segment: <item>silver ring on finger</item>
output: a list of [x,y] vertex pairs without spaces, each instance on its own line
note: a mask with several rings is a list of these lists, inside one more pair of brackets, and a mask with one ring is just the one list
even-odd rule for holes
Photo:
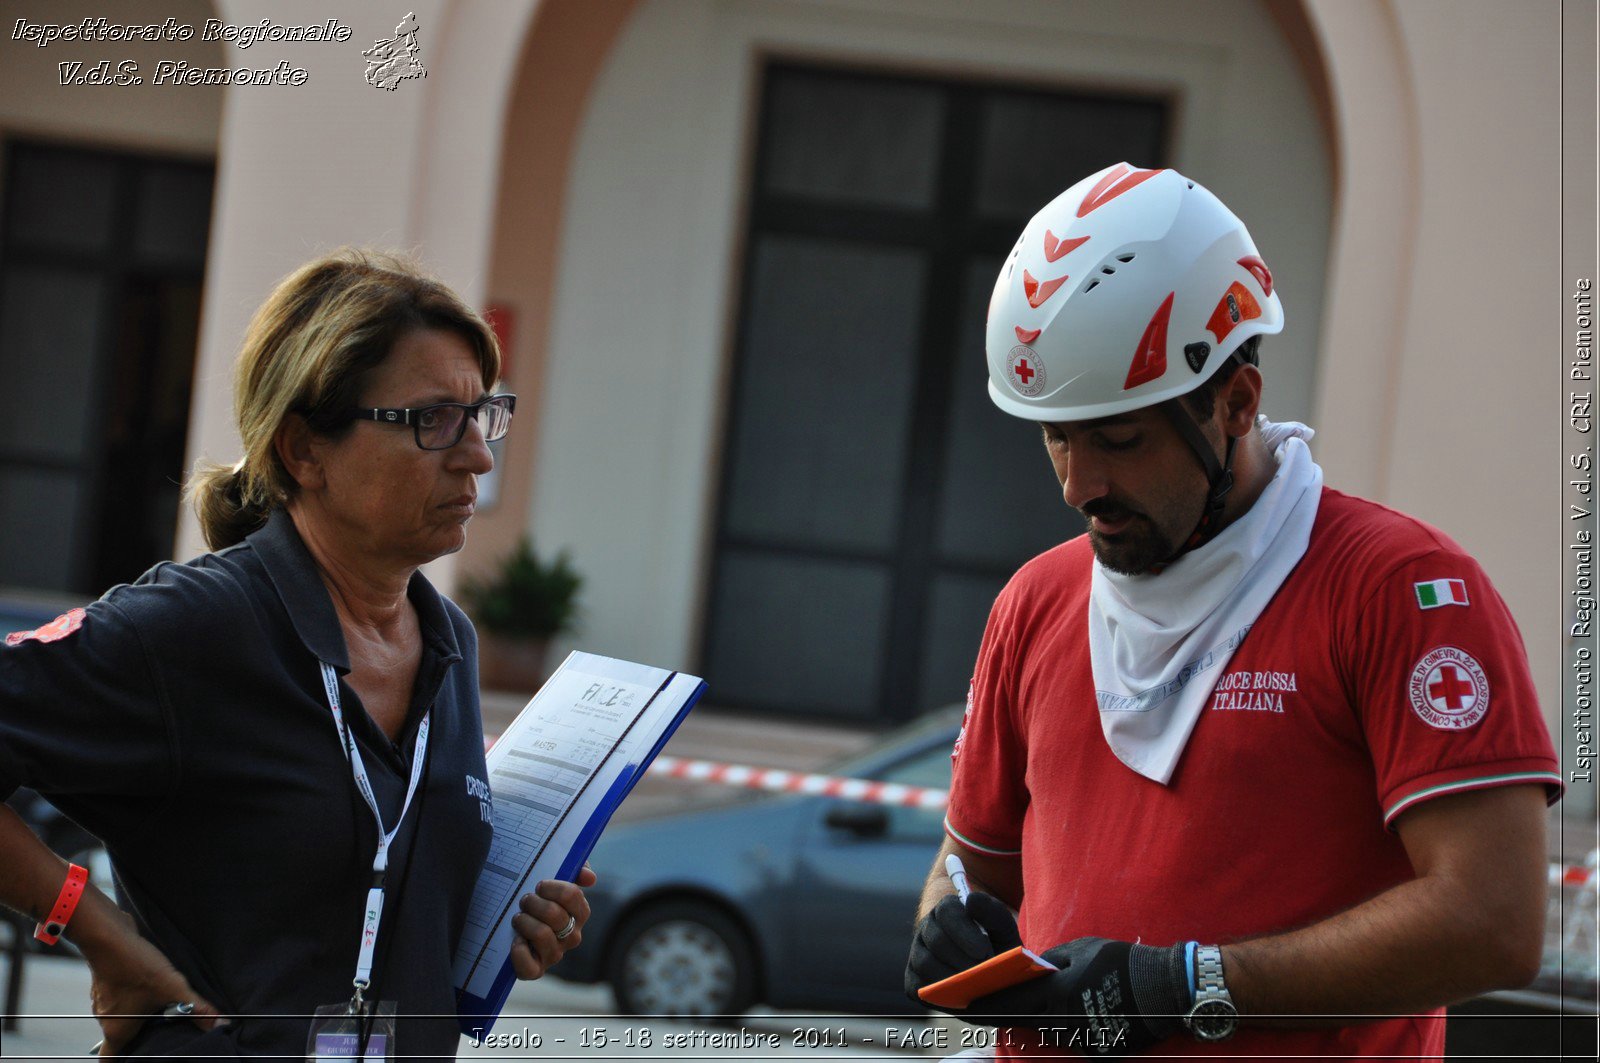
[[554,934],[557,941],[565,940],[572,933],[576,926],[577,921],[575,915],[570,915],[565,925]]

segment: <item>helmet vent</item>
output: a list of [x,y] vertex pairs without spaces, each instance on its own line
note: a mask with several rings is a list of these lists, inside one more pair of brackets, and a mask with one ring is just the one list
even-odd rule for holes
[[1098,278],[1095,278],[1086,285],[1084,291],[1087,292],[1093,290],[1100,282]]
[[1100,271],[1107,276],[1115,274],[1115,267],[1109,266],[1104,266]]
[[1127,263],[1133,261],[1135,257],[1135,253],[1128,253],[1116,256],[1118,261],[1122,263]]

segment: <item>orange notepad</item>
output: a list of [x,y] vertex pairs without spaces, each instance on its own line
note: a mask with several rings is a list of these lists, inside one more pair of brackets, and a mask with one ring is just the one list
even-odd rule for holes
[[966,970],[920,989],[917,994],[923,1001],[941,1007],[964,1008],[976,999],[1004,988],[1034,979],[1059,969],[1053,964],[1020,945]]

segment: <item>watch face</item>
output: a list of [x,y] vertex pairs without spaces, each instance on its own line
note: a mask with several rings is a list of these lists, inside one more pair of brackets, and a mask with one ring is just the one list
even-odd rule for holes
[[1198,1003],[1190,1014],[1190,1025],[1196,1037],[1206,1041],[1219,1041],[1231,1036],[1237,1025],[1238,1018],[1236,1010],[1231,1003],[1223,1000],[1211,1000]]

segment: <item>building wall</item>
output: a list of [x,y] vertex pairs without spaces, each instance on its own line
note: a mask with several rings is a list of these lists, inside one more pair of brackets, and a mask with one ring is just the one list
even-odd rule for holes
[[[715,0],[655,0],[643,4],[627,24],[594,89],[568,185],[528,524],[545,547],[569,547],[586,576],[584,646],[675,667],[694,665],[722,427],[752,119],[762,56],[775,55],[859,64],[868,68],[1031,82],[1071,88],[1162,92],[1178,100],[1172,159],[1244,214],[1283,291],[1290,326],[1270,344],[1267,409],[1276,418],[1309,419],[1332,191],[1323,131],[1289,45],[1264,7],[1248,0],[1203,5],[1059,3],[964,4],[866,0],[748,4]],[[1041,463],[1041,490],[1054,490]]]
[[[59,64],[77,61],[90,68],[104,59],[136,61],[147,80],[159,59],[186,61],[200,67],[220,65],[224,56],[222,43],[201,41],[199,28],[217,13],[209,0],[154,0],[140,5],[136,18],[125,18],[114,8],[87,0],[12,0],[4,5],[0,39],[0,136],[27,136],[107,148],[122,148],[211,158],[216,154],[223,99],[220,89],[164,86],[59,86]],[[103,17],[116,21],[161,22],[170,16],[178,24],[197,27],[190,41],[108,43],[55,41],[44,47],[11,37],[16,23],[77,23],[86,17]]]
[[538,425],[546,400],[544,388],[552,296],[561,268],[558,245],[566,227],[565,208],[575,142],[592,96],[593,84],[617,37],[636,6],[636,0],[545,0],[537,11],[519,59],[505,125],[487,299],[507,320],[504,387],[519,396],[517,420],[497,459],[495,503],[485,506],[483,493],[459,567],[464,575],[483,573],[513,549],[525,531],[537,458]]
[[[1331,483],[1375,498],[1443,528],[1481,561],[1521,627],[1547,722],[1558,742],[1562,739],[1560,654],[1563,642],[1561,456],[1565,290],[1560,277],[1560,5],[1553,0],[1510,5],[1489,0],[1309,0],[1306,5],[1328,64],[1341,153],[1341,174],[1318,387],[1317,453]],[[1587,790],[1567,811],[1593,810],[1593,792]]]
[[1560,601],[1563,467],[1560,448],[1565,378],[1558,352],[1565,348],[1566,295],[1560,265],[1560,70],[1551,61],[1560,46],[1560,4],[1544,0],[1518,7],[1487,1],[1408,0],[1395,8],[1399,29],[1413,63],[1419,134],[1420,184],[1410,310],[1396,360],[1384,495],[1448,531],[1482,560],[1523,622],[1546,705],[1554,705],[1560,695],[1553,604]]

